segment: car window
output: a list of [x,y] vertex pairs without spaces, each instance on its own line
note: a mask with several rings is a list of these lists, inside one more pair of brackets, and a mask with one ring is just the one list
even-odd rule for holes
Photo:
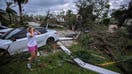
[[20,32],[18,32],[9,38],[12,39],[18,39],[26,37],[27,30],[23,28]]
[[[10,39],[18,39],[26,37],[27,29],[23,28],[21,31],[11,36]],[[43,28],[36,28],[38,31],[42,33],[42,34],[48,32]]]
[[22,30],[18,28],[12,31],[7,35],[6,35],[5,39],[8,39],[15,34],[21,31]]
[[48,31],[44,28],[36,28],[38,31],[42,33],[42,34],[47,32]]
[[0,27],[0,29],[4,29],[6,28]]

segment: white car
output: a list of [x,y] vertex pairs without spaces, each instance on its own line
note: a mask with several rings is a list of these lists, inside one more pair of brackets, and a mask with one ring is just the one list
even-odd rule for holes
[[[13,29],[2,36],[0,38],[0,58],[7,55],[14,55],[14,54],[26,51],[28,51],[27,46],[27,40],[26,36],[27,30],[24,28],[15,28]],[[42,33],[41,34],[36,36],[38,45],[38,47],[40,47],[47,44],[48,43],[50,43],[54,41],[57,41],[58,39],[57,35],[57,31],[53,30],[46,29],[41,27],[37,27],[39,28],[35,28]]]

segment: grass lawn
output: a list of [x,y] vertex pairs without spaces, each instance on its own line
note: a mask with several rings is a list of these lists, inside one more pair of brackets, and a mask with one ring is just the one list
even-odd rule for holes
[[[42,56],[38,58],[40,60],[38,64],[40,64],[40,66],[36,65],[33,65],[33,68],[36,70],[32,71],[29,71],[26,67],[26,65],[28,61],[25,59],[23,58],[26,57],[29,55],[22,55],[24,56],[16,55],[14,58],[11,62],[7,64],[0,67],[0,74],[98,74],[92,71],[86,70],[82,68],[81,68],[75,64],[72,64],[64,60],[65,59],[69,59],[71,58],[64,53],[65,52],[59,51],[59,52],[52,54],[51,54],[47,56]],[[43,64],[45,64],[48,66],[43,66]]]

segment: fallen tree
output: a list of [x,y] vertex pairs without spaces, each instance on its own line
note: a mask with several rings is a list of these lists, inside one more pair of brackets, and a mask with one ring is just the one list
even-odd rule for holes
[[[89,33],[82,33],[79,39],[78,40],[82,47],[86,49],[98,51],[96,52],[102,52],[102,55],[105,55],[109,57],[110,59],[111,57],[111,60],[115,62],[121,60],[121,58],[124,58],[122,57],[127,56],[127,52],[126,51],[130,49],[126,49],[131,45],[129,44],[131,40],[128,37],[127,33],[128,33],[126,29],[122,29],[122,28],[115,30],[117,31],[113,33],[109,33],[105,27],[93,26],[95,27],[91,29]],[[115,64],[117,65],[116,66],[124,73],[129,73],[127,74],[131,73],[131,70],[127,70],[129,69],[125,67],[126,66],[124,65],[128,63],[126,61],[125,64],[123,63],[125,62],[119,62]]]

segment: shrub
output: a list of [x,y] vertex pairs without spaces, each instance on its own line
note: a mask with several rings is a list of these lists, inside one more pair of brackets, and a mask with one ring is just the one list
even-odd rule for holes
[[80,50],[72,53],[76,56],[74,57],[79,57],[81,59],[85,62],[89,62],[89,60],[91,56],[91,55],[88,51],[84,50]]

